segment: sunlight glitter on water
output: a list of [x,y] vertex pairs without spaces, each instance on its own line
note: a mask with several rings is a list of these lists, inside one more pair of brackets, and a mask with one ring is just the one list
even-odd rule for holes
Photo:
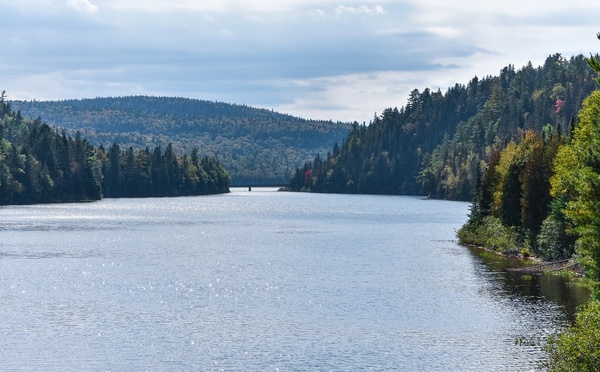
[[107,200],[95,203],[0,208],[0,270],[3,347],[0,351],[3,368],[67,370],[200,370],[221,368],[225,370],[425,370],[429,371],[530,370],[541,356],[540,347],[515,347],[515,337],[543,338],[565,322],[563,298],[548,299],[535,287],[547,285],[533,280],[515,287],[516,279],[490,269],[479,257],[454,242],[454,232],[466,219],[469,204],[402,197],[293,194],[254,190],[211,197]]

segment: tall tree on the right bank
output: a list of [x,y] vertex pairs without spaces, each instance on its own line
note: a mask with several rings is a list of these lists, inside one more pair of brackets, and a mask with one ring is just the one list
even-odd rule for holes
[[595,91],[585,101],[582,109],[579,114],[579,123],[575,129],[570,143],[562,146],[559,150],[555,162],[555,173],[551,180],[552,186],[552,194],[555,199],[565,200],[564,214],[572,224],[577,237],[577,250],[587,270],[587,274],[592,281],[595,297],[600,299],[600,91]]
[[[567,221],[572,224],[575,234],[577,251],[592,283],[592,302],[577,315],[576,323],[561,334],[550,338],[544,349],[548,352],[548,358],[544,366],[549,371],[557,372],[568,371],[600,371],[600,277],[600,91],[595,91],[586,99],[579,114],[579,123],[573,130],[571,141],[560,148],[555,161],[555,173],[551,180],[552,186],[551,192],[555,199],[555,204],[564,206],[563,211]],[[594,71],[600,75],[600,60],[592,56],[587,61]]]
[[[584,101],[583,106],[579,113],[579,123],[573,130],[570,142],[560,147],[554,165],[554,175],[551,180],[552,186],[551,195],[564,206],[563,211],[566,218],[572,224],[574,232],[577,238],[577,249],[586,268],[588,275],[592,281],[594,296],[600,300],[600,91],[595,91]],[[595,72],[600,76],[600,59],[591,55],[586,61]]]

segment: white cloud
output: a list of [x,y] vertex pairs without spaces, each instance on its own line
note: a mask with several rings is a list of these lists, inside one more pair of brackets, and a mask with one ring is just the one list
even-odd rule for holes
[[277,111],[308,118],[349,122],[354,121],[369,123],[376,113],[380,114],[384,109],[391,107],[400,107],[405,104],[410,91],[416,88],[422,91],[426,87],[436,91],[439,87],[444,93],[447,88],[459,83],[465,83],[473,77],[472,68],[468,66],[463,68],[447,68],[431,71],[391,71],[374,73],[352,74],[334,77],[321,78],[287,82],[287,86],[293,86],[300,92],[293,101],[265,108],[273,108]]
[[174,0],[167,1],[163,0],[105,0],[106,3],[110,3],[111,8],[122,10],[126,9],[131,10],[136,10],[148,12],[154,12],[171,13],[183,10],[190,12],[235,13],[257,13],[266,14],[273,13],[292,12],[316,6],[322,6],[326,2],[334,3],[338,0],[288,0],[284,1],[278,0]]
[[365,5],[357,6],[359,7],[339,5],[335,10],[336,15],[349,14],[355,15],[358,14],[367,14],[382,15],[386,13],[385,9],[380,5],[376,5],[371,8]]
[[457,37],[461,35],[461,31],[453,27],[449,26],[443,27],[445,26],[440,26],[438,27],[431,27],[425,28],[426,31],[432,34],[442,36],[442,37],[453,38]]
[[[542,64],[546,56],[559,52],[566,56],[600,51],[600,43],[595,39],[600,2],[577,0],[562,2],[507,0],[501,3],[469,0],[290,0],[20,0],[3,3],[3,11],[12,16],[4,18],[4,52],[0,54],[0,75],[11,98],[59,99],[134,94],[174,95],[255,105],[307,117],[347,120],[369,121],[374,113],[391,106],[402,106],[412,88],[445,88],[456,83],[466,83],[471,77],[495,74],[509,63],[519,67],[531,60],[534,65]],[[94,19],[74,17],[66,8],[93,15]]]
[[89,14],[94,14],[99,12],[99,8],[88,0],[66,0],[66,4],[71,8],[79,12]]
[[316,9],[314,10],[309,10],[308,13],[310,19],[318,21],[324,19],[326,15],[326,12],[321,9]]

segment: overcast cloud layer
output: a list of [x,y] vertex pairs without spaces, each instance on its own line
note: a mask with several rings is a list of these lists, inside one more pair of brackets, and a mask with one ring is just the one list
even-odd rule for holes
[[148,95],[189,97],[262,107],[307,118],[369,122],[374,114],[388,107],[403,106],[410,91],[415,88],[445,89],[457,83],[466,83],[473,76],[496,75],[505,65],[512,64],[519,68],[530,61],[537,67],[549,54],[560,53],[566,57],[600,51],[600,43],[595,36],[600,29],[597,18],[600,13],[600,2],[587,0],[556,1],[552,0],[457,1],[437,0],[364,1],[266,0],[0,0],[2,10],[0,66],[0,90],[7,90],[8,98],[47,100],[105,96]]

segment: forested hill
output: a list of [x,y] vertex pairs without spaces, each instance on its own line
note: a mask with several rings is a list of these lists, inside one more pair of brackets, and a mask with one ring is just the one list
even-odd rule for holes
[[132,149],[123,150],[117,145],[113,145],[106,151],[102,146],[95,148],[78,133],[71,136],[50,127],[39,119],[31,120],[12,110],[5,100],[5,91],[0,94],[0,205],[97,200],[103,197],[134,197],[199,195],[229,192],[229,175],[214,157],[201,156],[197,150],[182,156],[177,155],[171,145],[154,147],[152,151],[147,148],[136,151]]
[[41,117],[50,125],[74,131],[79,130],[92,144],[108,146],[115,142],[125,149],[131,146],[135,149],[171,144],[178,153],[190,152],[193,148],[199,148],[202,153],[216,156],[232,177],[232,184],[251,183],[287,183],[294,169],[319,153],[325,153],[337,142],[341,143],[349,131],[350,124],[307,120],[267,110],[238,105],[182,98],[133,96],[125,97],[54,101],[11,101],[12,108],[27,117]]
[[318,157],[296,170],[290,182],[290,189],[321,192],[387,194],[420,194],[438,198],[470,200],[479,170],[484,169],[492,150],[520,137],[523,130],[531,129],[540,134],[545,125],[565,131],[581,106],[582,101],[597,85],[594,72],[590,69],[582,55],[567,59],[558,54],[547,57],[543,66],[535,67],[530,63],[517,71],[513,65],[503,68],[498,76],[490,76],[480,79],[475,77],[465,85],[458,84],[445,91],[413,90],[406,105],[400,109],[387,109],[366,127],[355,123],[342,147],[334,146],[327,157]]

